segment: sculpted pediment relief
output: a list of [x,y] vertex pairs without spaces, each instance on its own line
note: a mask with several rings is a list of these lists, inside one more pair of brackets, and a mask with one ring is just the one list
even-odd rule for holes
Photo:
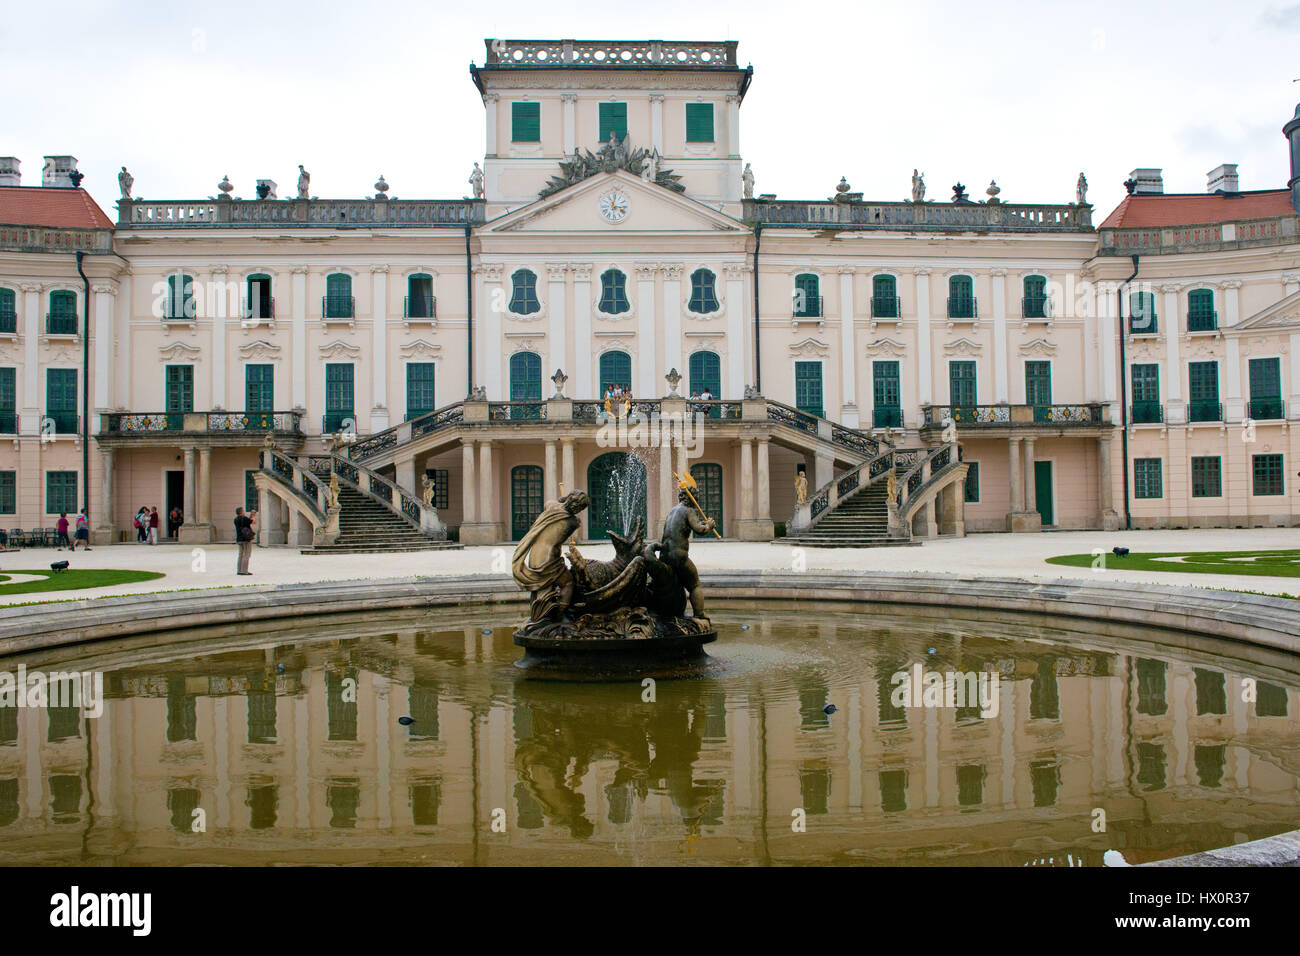
[[358,346],[352,345],[341,340],[337,340],[319,347],[319,353],[322,358],[329,359],[347,358],[354,359],[360,356],[361,350]]
[[1300,331],[1300,291],[1280,300],[1240,322],[1233,328],[1237,331],[1250,331],[1268,329],[1283,329],[1291,331]]
[[280,346],[265,340],[258,340],[239,347],[240,358],[246,361],[257,361],[278,359],[282,350]]
[[1046,339],[1040,337],[1021,344],[1019,350],[1022,355],[1042,355],[1049,356],[1053,354],[1057,351],[1057,346]]
[[791,353],[798,356],[826,357],[829,353],[829,347],[827,343],[809,337],[790,345]]
[[406,344],[400,347],[399,352],[403,358],[434,357],[440,354],[441,348],[440,344],[432,343],[421,339]]
[[169,362],[183,361],[190,362],[196,362],[200,361],[202,350],[195,346],[182,342],[177,342],[168,346],[160,347],[159,352],[162,359]]
[[982,351],[983,346],[978,342],[967,337],[962,337],[944,344],[944,355],[975,355]]
[[904,344],[889,338],[883,337],[866,345],[866,352],[870,355],[882,355],[890,357],[900,357],[906,353]]

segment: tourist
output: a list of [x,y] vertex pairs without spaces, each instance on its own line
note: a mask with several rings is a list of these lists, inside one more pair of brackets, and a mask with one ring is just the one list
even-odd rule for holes
[[89,546],[89,523],[87,511],[84,507],[76,517],[75,526],[75,539],[71,547],[71,551],[75,551],[78,542],[83,543],[83,550],[87,551],[91,550]]
[[57,523],[57,534],[56,538],[57,550],[62,550],[64,546],[72,547],[68,537],[68,533],[69,523],[67,517],[66,512],[61,512],[60,517]]
[[157,545],[160,522],[160,518],[156,506],[151,508],[147,519],[148,529],[148,540],[151,545]]
[[133,524],[136,531],[138,543],[144,543],[147,539],[148,516],[146,507],[141,507],[135,516]]
[[235,538],[238,548],[237,575],[252,575],[248,569],[255,540],[256,511],[250,511],[246,516],[242,507],[237,507],[234,520],[235,530]]
[[170,538],[177,538],[179,528],[184,524],[183,513],[179,506],[174,506],[169,513],[168,529]]

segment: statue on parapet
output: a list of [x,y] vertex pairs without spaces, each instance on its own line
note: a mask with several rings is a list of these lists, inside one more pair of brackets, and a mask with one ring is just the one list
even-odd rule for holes
[[1087,205],[1087,194],[1088,184],[1084,173],[1080,171],[1076,184],[1076,203],[1079,205]]
[[752,199],[754,192],[755,178],[750,163],[746,163],[742,175],[743,198]]
[[912,176],[912,183],[911,194],[913,203],[919,203],[923,202],[925,193],[925,185],[923,177],[915,167]]
[[124,200],[130,200],[134,179],[125,166],[122,166],[118,176],[118,181],[121,192],[121,198]]
[[474,199],[481,199],[485,197],[484,180],[484,175],[482,170],[476,161],[468,181],[472,188],[472,194]]
[[305,169],[303,165],[299,163],[299,175],[297,185],[297,198],[302,199],[309,199],[309,193],[310,175]]

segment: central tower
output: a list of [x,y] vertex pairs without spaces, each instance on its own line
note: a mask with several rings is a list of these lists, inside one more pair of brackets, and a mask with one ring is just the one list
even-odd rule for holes
[[488,219],[533,202],[564,160],[577,151],[596,150],[613,135],[631,148],[657,149],[663,165],[678,175],[687,196],[737,216],[741,213],[741,164],[739,146],[739,108],[752,77],[752,67],[737,66],[736,42],[664,41],[490,40],[486,40],[486,63],[469,69],[485,105],[484,187]]

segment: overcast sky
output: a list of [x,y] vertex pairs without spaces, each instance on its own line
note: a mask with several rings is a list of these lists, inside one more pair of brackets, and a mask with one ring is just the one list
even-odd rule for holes
[[874,2],[675,0],[622,4],[494,0],[480,3],[344,2],[61,2],[8,4],[0,24],[0,53],[8,84],[0,110],[0,153],[22,159],[24,185],[39,185],[43,155],[74,153],[92,194],[112,216],[118,166],[126,164],[135,177],[134,193],[147,199],[206,198],[227,173],[241,196],[252,197],[256,178],[272,178],[292,195],[299,162],[311,172],[313,194],[342,198],[368,196],[381,172],[399,198],[456,198],[468,193],[467,174],[483,153],[483,106],[466,68],[484,60],[484,38],[738,39],[740,63],[754,65],[754,79],[741,110],[741,147],[756,174],[756,190],[804,200],[826,198],[842,175],[870,200],[907,198],[913,166],[925,173],[930,198],[947,199],[959,179],[977,199],[995,177],[1007,202],[1073,202],[1076,174],[1086,171],[1092,202],[1103,215],[1123,197],[1122,181],[1135,166],[1163,167],[1166,191],[1204,191],[1207,171],[1222,162],[1239,162],[1242,189],[1281,188],[1289,177],[1283,126],[1300,97],[1300,3],[1185,0],[1181,2]]

